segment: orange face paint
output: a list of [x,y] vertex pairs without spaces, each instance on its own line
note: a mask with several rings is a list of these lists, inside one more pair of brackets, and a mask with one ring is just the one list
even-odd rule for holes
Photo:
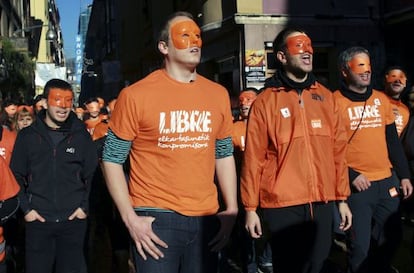
[[404,86],[406,86],[407,78],[404,72],[398,69],[393,69],[388,72],[385,77],[387,83],[392,83],[397,81],[401,82]]
[[251,105],[254,101],[256,99],[257,95],[254,91],[243,91],[239,96],[239,104],[242,105],[251,106]]
[[369,73],[371,72],[371,68],[370,61],[369,57],[364,55],[365,56],[356,56],[349,61],[348,64],[350,68],[351,71],[358,74],[359,73],[363,73],[367,72]]
[[47,100],[49,105],[64,108],[72,108],[73,100],[73,95],[72,91],[69,91],[56,88],[52,88],[48,96]]
[[288,51],[291,55],[301,54],[307,52],[313,54],[313,50],[311,41],[309,37],[303,34],[299,34],[301,35],[298,35],[287,38],[286,42]]
[[198,26],[191,20],[181,21],[176,23],[171,26],[171,38],[175,48],[180,49],[186,49],[192,47],[197,47],[201,48],[202,45],[201,32]]

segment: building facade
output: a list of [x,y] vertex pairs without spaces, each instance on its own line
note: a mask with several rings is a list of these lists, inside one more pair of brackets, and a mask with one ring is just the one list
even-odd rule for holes
[[88,89],[88,96],[97,95],[105,97],[117,94],[122,87],[143,77],[161,65],[155,42],[160,25],[168,15],[175,11],[181,10],[190,11],[199,23],[203,31],[202,64],[198,67],[198,72],[224,85],[232,96],[237,96],[240,90],[248,86],[262,87],[265,79],[274,73],[274,58],[271,53],[273,39],[280,30],[287,26],[298,26],[306,30],[311,36],[314,49],[314,72],[319,79],[332,89],[338,87],[337,56],[341,50],[353,45],[364,46],[371,51],[374,85],[381,86],[381,72],[386,65],[397,63],[407,67],[412,77],[412,65],[406,57],[409,49],[404,34],[395,39],[395,32],[408,31],[413,24],[413,0],[350,0],[346,1],[318,0],[313,1],[287,0],[274,1],[270,0],[176,0],[169,1],[157,0],[136,1],[126,0],[111,0],[94,0],[84,54],[94,59],[94,70],[96,77],[87,80],[94,82],[94,87]]

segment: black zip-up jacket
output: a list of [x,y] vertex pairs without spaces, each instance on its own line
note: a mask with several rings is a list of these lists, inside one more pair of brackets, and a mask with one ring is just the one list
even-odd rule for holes
[[90,136],[85,127],[84,123],[77,118],[75,114],[71,113],[66,122],[55,133],[60,134],[60,141],[55,145],[49,131],[52,130],[44,123],[45,111],[41,111],[32,125],[21,130],[18,134],[13,151],[10,166],[21,188],[19,195],[21,202],[20,207],[25,214],[34,209],[47,221],[55,222],[66,221],[71,214],[78,208],[82,208],[87,213],[88,209],[89,195],[91,188],[91,182],[98,163],[97,151]]

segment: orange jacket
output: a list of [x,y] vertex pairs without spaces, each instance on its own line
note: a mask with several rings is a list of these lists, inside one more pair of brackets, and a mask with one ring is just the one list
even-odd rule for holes
[[242,201],[246,210],[254,210],[259,206],[263,208],[277,208],[316,202],[325,202],[333,200],[345,200],[350,194],[347,167],[345,159],[347,141],[345,129],[334,100],[332,92],[317,82],[304,90],[300,96],[297,91],[283,87],[269,87],[259,94],[250,111],[246,139],[246,146],[242,168],[241,187]]

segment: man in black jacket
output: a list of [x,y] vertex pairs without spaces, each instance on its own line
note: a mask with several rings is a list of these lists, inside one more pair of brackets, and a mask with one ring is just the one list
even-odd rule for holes
[[83,253],[87,222],[88,203],[92,177],[97,166],[97,151],[84,125],[72,111],[73,99],[73,91],[71,85],[65,81],[57,79],[52,79],[45,84],[44,95],[47,100],[47,109],[41,111],[33,124],[19,132],[12,155],[11,168],[21,188],[19,195],[26,225],[26,258],[26,273],[46,273],[57,272],[61,273],[76,272],[82,272],[85,268],[84,253]]

